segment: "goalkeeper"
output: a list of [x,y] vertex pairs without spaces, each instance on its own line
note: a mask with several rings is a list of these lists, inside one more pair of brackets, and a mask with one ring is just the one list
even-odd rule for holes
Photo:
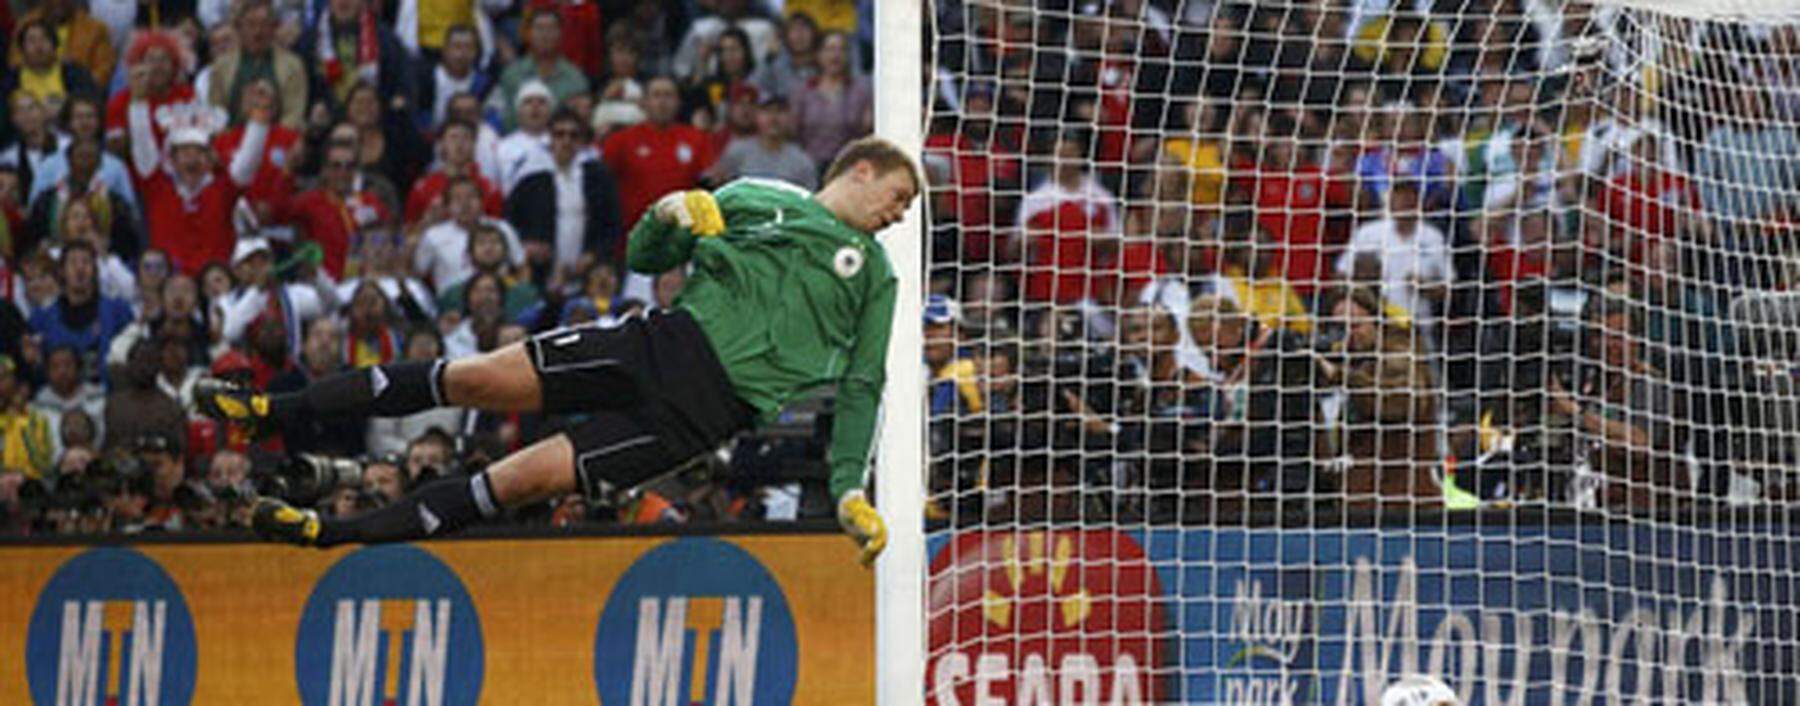
[[395,362],[327,377],[298,392],[265,396],[208,379],[195,392],[202,412],[266,433],[300,421],[346,415],[400,416],[447,404],[499,412],[586,413],[588,420],[501,459],[471,477],[434,480],[387,507],[349,518],[327,518],[268,497],[258,502],[251,524],[262,537],[307,546],[406,541],[452,532],[507,509],[581,490],[592,500],[642,484],[767,418],[809,387],[837,383],[836,419],[827,458],[838,518],[870,564],[886,543],[886,529],[862,491],[882,389],[897,283],[884,249],[872,235],[898,220],[924,184],[910,157],[885,139],[867,138],[846,145],[826,172],[823,188],[815,194],[777,181],[739,180],[717,190],[676,192],[659,200],[629,234],[627,265],[649,275],[692,264],[692,275],[674,307],[609,328],[588,325],[556,330],[465,360]]

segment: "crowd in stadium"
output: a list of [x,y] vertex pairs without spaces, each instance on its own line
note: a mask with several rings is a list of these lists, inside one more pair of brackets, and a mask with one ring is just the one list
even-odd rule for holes
[[1800,167],[1800,33],[1794,28],[1652,23],[1586,3],[1461,0],[1430,2],[1157,3],[1152,0],[978,4],[940,13],[926,164],[932,181],[933,306],[928,309],[933,515],[960,523],[1082,519],[1218,521],[1256,517],[1337,517],[1346,510],[1536,507],[1661,512],[1785,501],[1792,493],[1790,348],[1744,346],[1781,337],[1731,327],[1734,300],[1790,287]]
[[[1484,500],[1658,508],[1733,495],[1781,499],[1783,450],[1752,430],[1780,412],[1755,406],[1786,376],[1742,365],[1724,311],[1745,288],[1784,289],[1800,174],[1800,43],[1792,30],[1719,36],[1651,63],[1671,70],[1617,80],[1630,59],[1582,44],[1615,16],[1511,0],[1447,0],[1429,8],[1316,0],[1288,4],[1145,0],[935,3],[925,165],[931,177],[926,360],[931,378],[932,516],[957,521],[1080,517],[1201,518],[1283,506],[1264,501],[1435,507]],[[354,460],[362,480],[326,488],[320,506],[340,514],[389,502],[426,477],[467,471],[550,432],[563,420],[442,410],[391,420],[326,419],[261,440],[193,414],[189,396],[203,374],[279,392],[335,371],[399,359],[469,356],[555,326],[620,318],[670,304],[683,285],[678,271],[653,279],[619,268],[625,231],[662,193],[757,175],[812,187],[838,146],[872,129],[873,2],[869,0],[37,0],[0,9],[8,57],[0,122],[0,389],[0,520],[9,534],[205,529],[243,523],[247,497],[313,466],[297,455]],[[670,481],[601,507],[576,496],[516,514],[537,525],[796,517],[819,512],[784,470],[818,454],[810,412]],[[1684,70],[1723,50],[1756,58],[1731,82]]]
[[[320,489],[320,506],[342,514],[392,501],[425,478],[468,471],[546,435],[568,420],[445,409],[389,420],[323,419],[261,439],[194,413],[193,383],[208,374],[270,391],[299,389],[322,374],[396,360],[471,356],[553,327],[619,319],[670,304],[683,285],[680,271],[653,278],[620,269],[626,231],[664,193],[755,175],[812,187],[839,146],[872,130],[871,3],[852,0],[400,0],[151,0],[38,0],[0,5],[7,55],[0,126],[0,448],[0,534],[195,530],[242,525],[251,496],[293,486],[298,476],[349,459],[361,479]],[[519,512],[519,521],[543,524],[794,518],[802,513],[799,484],[768,473],[763,481],[713,482],[726,456],[603,507],[576,496]],[[810,435],[748,443],[734,465],[770,465]]]

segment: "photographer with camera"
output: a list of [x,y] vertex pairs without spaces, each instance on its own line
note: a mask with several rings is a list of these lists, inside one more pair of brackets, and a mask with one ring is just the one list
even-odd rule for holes
[[1567,420],[1575,432],[1576,464],[1568,499],[1579,506],[1595,504],[1638,509],[1666,508],[1674,504],[1681,484],[1677,482],[1679,421],[1677,392],[1662,372],[1644,360],[1642,346],[1644,335],[1642,320],[1624,300],[1608,295],[1589,301],[1584,350],[1594,365],[1577,368],[1578,375],[1549,377],[1550,411]]

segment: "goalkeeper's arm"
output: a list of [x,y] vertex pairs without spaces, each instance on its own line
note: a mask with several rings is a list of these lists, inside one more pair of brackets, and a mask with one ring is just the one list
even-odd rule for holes
[[670,192],[653,204],[631,231],[628,242],[627,265],[631,270],[647,274],[657,274],[681,265],[690,259],[696,238],[718,236],[726,230],[722,213],[712,194],[703,190]]
[[838,386],[831,443],[827,456],[830,472],[829,488],[837,505],[840,524],[862,550],[861,561],[870,565],[886,544],[886,528],[881,518],[867,500],[863,492],[885,378],[886,358],[897,291],[897,281],[890,277],[879,284],[864,308],[847,369]]

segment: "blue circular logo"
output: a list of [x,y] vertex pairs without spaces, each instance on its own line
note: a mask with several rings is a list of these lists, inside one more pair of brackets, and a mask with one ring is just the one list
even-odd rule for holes
[[484,674],[484,648],[479,620],[472,602],[459,577],[434,555],[409,545],[367,547],[344,557],[319,579],[303,610],[296,640],[295,676],[304,705],[384,703],[421,703],[460,706],[477,704]]
[[36,704],[158,703],[167,706],[186,706],[192,699],[196,674],[196,640],[190,611],[179,589],[158,564],[130,548],[93,548],[65,561],[40,592],[28,628],[26,663],[31,696]]
[[795,627],[786,599],[773,577],[753,556],[733,544],[711,538],[685,538],[662,545],[641,556],[620,579],[605,604],[596,635],[594,675],[602,706],[675,703],[712,706],[790,703],[797,678]]

